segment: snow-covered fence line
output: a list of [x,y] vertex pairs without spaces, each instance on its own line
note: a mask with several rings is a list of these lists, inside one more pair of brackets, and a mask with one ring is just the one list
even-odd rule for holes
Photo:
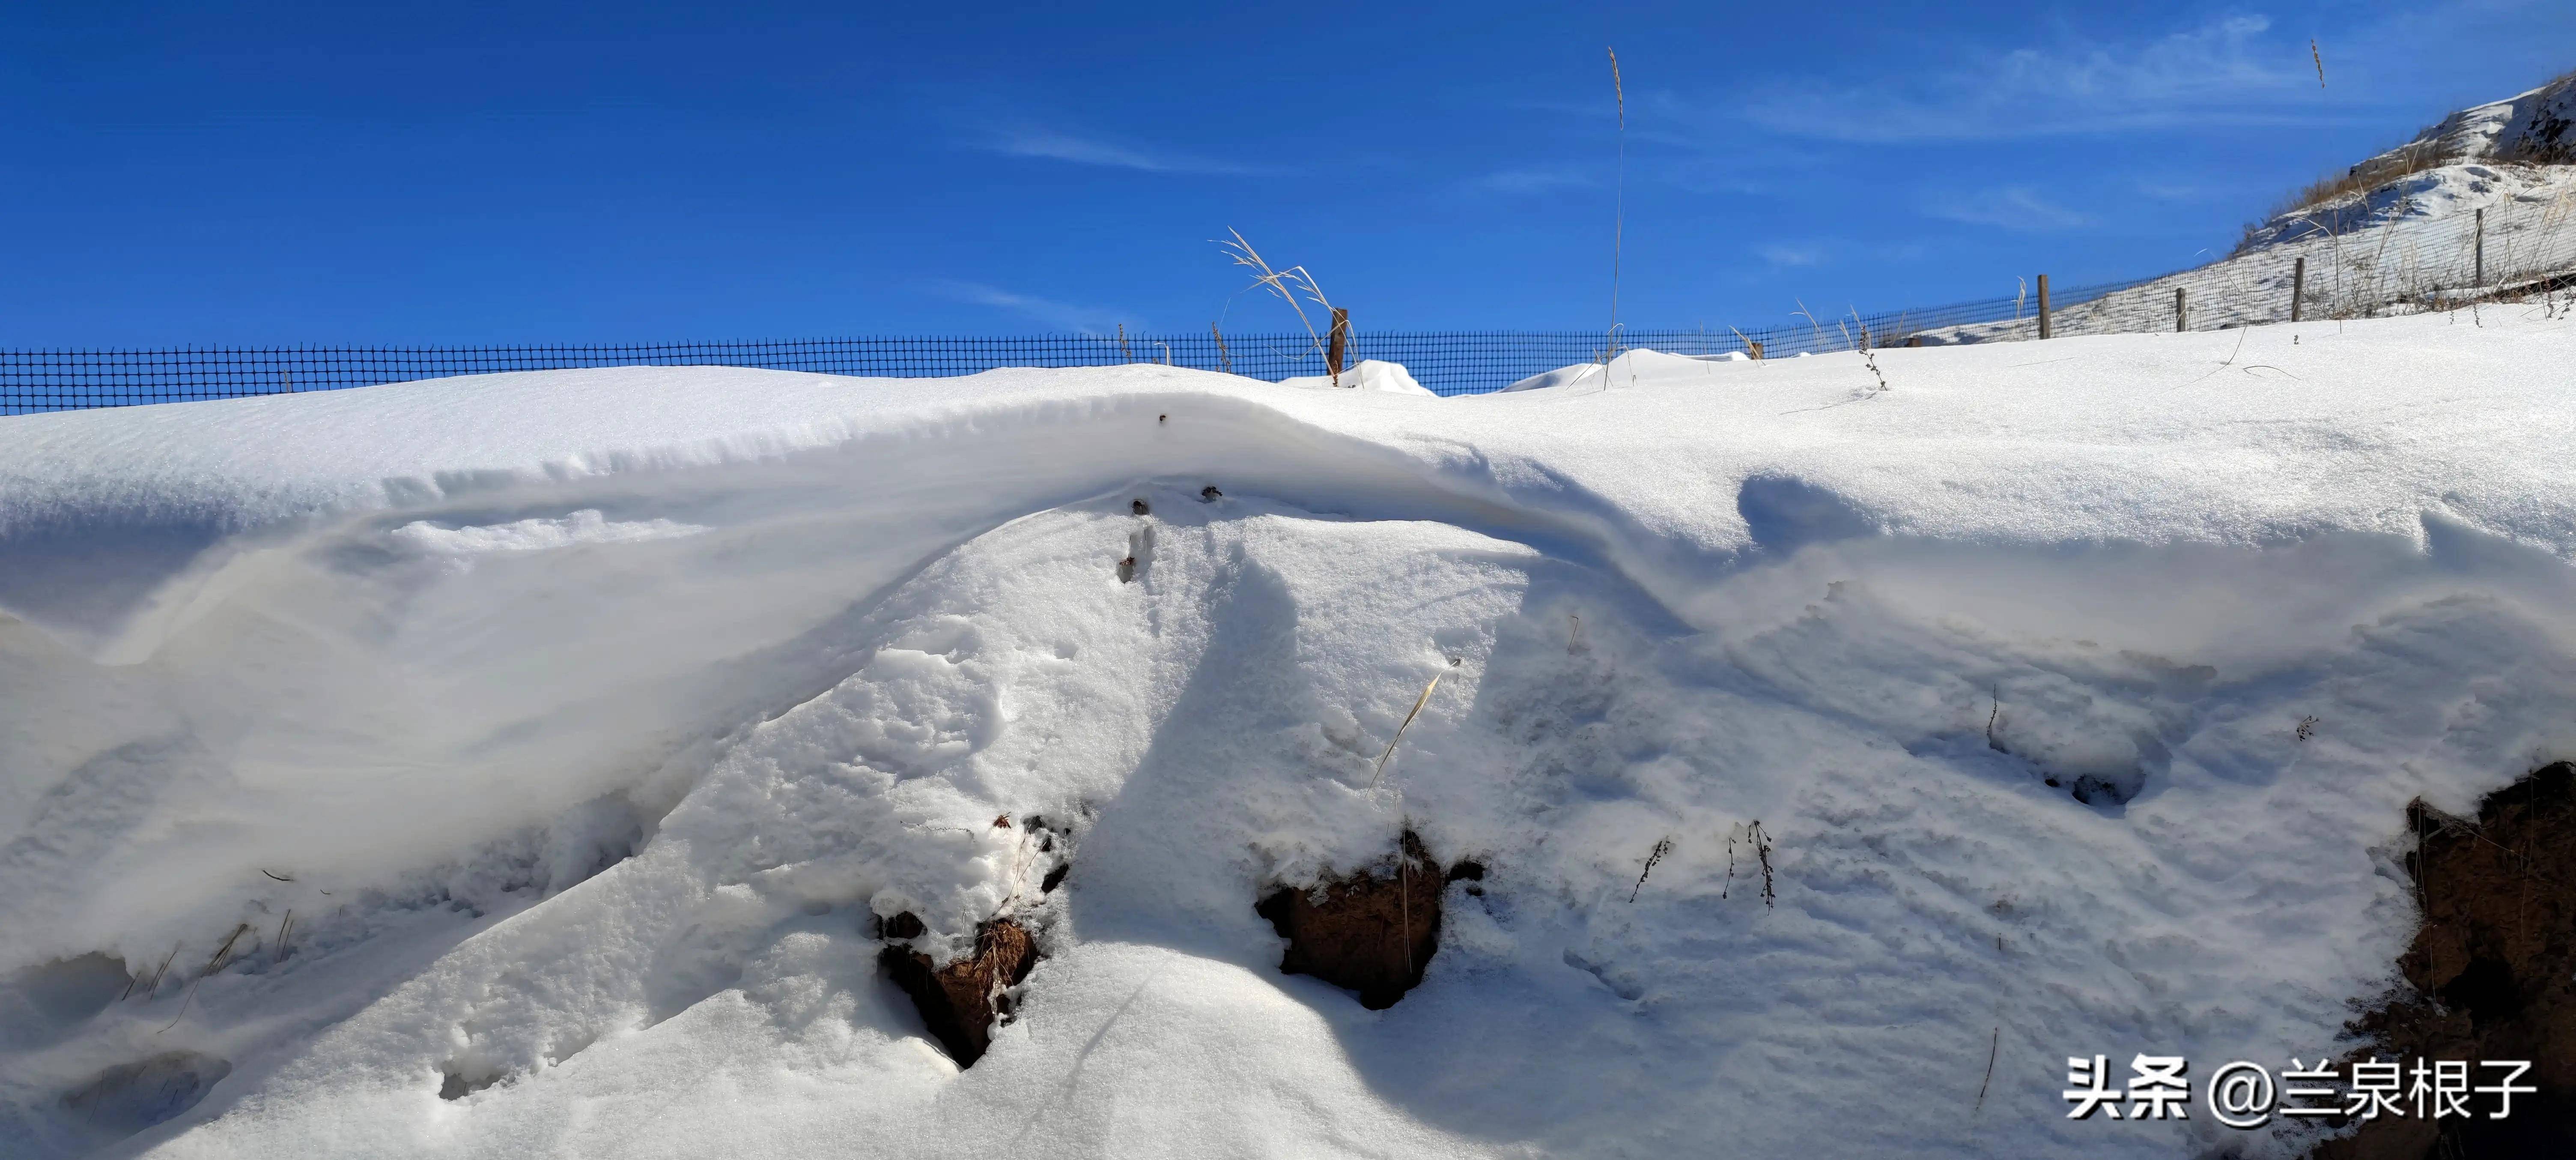
[[[717,365],[879,377],[948,377],[1002,367],[1067,367],[1159,363],[1275,380],[1325,374],[1325,350],[1310,335],[1210,333],[891,337],[595,345],[205,348],[150,350],[0,350],[0,415],[299,392],[508,371],[626,366]],[[2054,289],[2052,319],[2055,336],[2175,330],[2176,290],[2182,289],[2187,327],[2198,331],[2290,319],[2293,272],[2305,258],[2304,318],[2322,320],[2455,307],[2476,298],[2566,282],[2576,263],[2576,200],[2504,198],[2484,210],[2367,220],[2294,222],[2252,250],[2196,268],[2158,277]],[[1419,383],[1441,395],[1484,393],[1550,370],[1603,359],[1611,347],[1705,356],[1741,351],[1761,357],[1844,351],[1857,346],[1943,345],[2038,338],[2036,296],[2017,294],[1930,308],[1809,317],[1764,327],[1599,331],[1352,332],[1348,359],[1401,363]]]

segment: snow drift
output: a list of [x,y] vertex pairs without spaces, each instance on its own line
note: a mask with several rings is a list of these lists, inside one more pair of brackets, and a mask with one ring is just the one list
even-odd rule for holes
[[[2576,482],[2570,322],[2490,311],[2483,326],[2437,317],[1877,354],[1888,391],[1850,354],[1763,363],[1628,358],[1561,386],[1472,399],[1302,390],[1156,366],[884,382],[701,368],[553,372],[0,421],[0,1141],[10,1155],[1243,1155],[1837,1155],[2295,1153],[2296,1135],[2064,1118],[2065,1057],[2146,1052],[2275,1061],[2336,1051],[2354,1006],[2388,990],[2417,916],[2400,868],[2410,799],[2468,813],[2480,795],[2576,748]],[[1450,884],[1423,982],[1383,1012],[1282,962],[1264,894],[1329,881],[1388,856],[1409,829],[1438,866],[1473,859],[1483,880]],[[878,963],[903,914],[905,946],[945,962],[1007,916],[1041,952],[974,1067],[958,1069]]]

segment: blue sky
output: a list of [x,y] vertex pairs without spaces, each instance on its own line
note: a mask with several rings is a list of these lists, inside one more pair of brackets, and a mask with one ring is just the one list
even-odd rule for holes
[[567,341],[1109,330],[1286,330],[1294,318],[1252,294],[1210,241],[1239,228],[1275,262],[1304,264],[1362,329],[1589,329],[1607,324],[1620,141],[1605,46],[1618,49],[1627,103],[1621,317],[1634,327],[1778,323],[1802,300],[1820,311],[1887,309],[2014,293],[2016,275],[2045,270],[2068,284],[2152,274],[2198,262],[2286,189],[2397,141],[2454,107],[2504,97],[2576,65],[2576,5],[2562,0],[2267,4],[1369,4],[1227,5],[729,4],[178,5],[20,0],[0,12],[0,346]]

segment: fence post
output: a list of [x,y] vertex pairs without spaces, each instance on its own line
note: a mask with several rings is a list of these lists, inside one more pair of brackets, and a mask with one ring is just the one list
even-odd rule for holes
[[2037,300],[2038,338],[2045,340],[2052,336],[2049,282],[2049,276],[2043,273],[2037,276]]
[[2184,287],[2177,286],[2175,290],[2174,307],[2176,332],[2181,333],[2187,331],[2186,291]]
[[1344,368],[1348,345],[1349,331],[1348,310],[1339,308],[1333,308],[1327,355],[1327,365],[1333,386],[1338,387],[1338,379]]
[[2294,269],[2293,291],[2290,315],[2290,321],[2294,323],[2302,321],[2302,305],[2306,260],[2303,255],[2295,260]]
[[2486,284],[2484,261],[2484,207],[2475,210],[2475,284],[2482,289]]

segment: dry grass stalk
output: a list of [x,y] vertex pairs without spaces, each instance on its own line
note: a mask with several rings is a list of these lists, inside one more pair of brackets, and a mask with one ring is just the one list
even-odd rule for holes
[[1616,102],[1618,163],[1614,195],[1614,223],[1613,278],[1609,329],[1602,361],[1605,369],[1605,386],[1607,365],[1617,352],[1620,325],[1618,320],[1624,226],[1624,88],[1614,48],[1607,49],[1614,82],[1614,98]]
[[1804,306],[1802,299],[1792,299],[1798,303],[1798,310],[1793,313],[1805,317],[1810,322],[1814,340],[1815,347],[1821,349],[1825,346],[1821,332],[1821,325],[1809,309]]
[[1238,231],[1228,229],[1234,240],[1215,242],[1227,251],[1234,264],[1255,270],[1254,284],[1268,288],[1290,305],[1309,334],[1318,355],[1324,352],[1325,341],[1316,331],[1297,296],[1302,292],[1329,312],[1334,309],[1310,273],[1301,265],[1282,270],[1273,269]]
[[1758,859],[1763,877],[1762,896],[1767,909],[1774,905],[1773,870],[1767,858],[1772,848],[1769,836],[1757,819],[1731,830],[1727,840],[1728,864],[1726,879],[1721,891],[1721,900],[1730,897],[1732,880],[1736,867],[1735,850],[1737,842],[1743,842],[1750,846]]
[[1653,868],[1672,849],[1673,843],[1671,837],[1665,836],[1653,847],[1648,858],[1645,862],[1639,878],[1633,886],[1629,902],[1633,904]]
[[[1406,730],[1424,707],[1440,681],[1447,674],[1445,670],[1435,674],[1417,699],[1376,763],[1370,787],[1375,788],[1381,780],[1384,767],[1396,748]],[[1453,657],[1449,663],[1452,670],[1460,665],[1461,661]]]
[[192,980],[183,998],[182,1006],[169,1023],[159,1030],[156,1034],[167,1031],[183,1018],[193,999],[194,992],[202,983],[205,977],[220,969],[226,962],[232,950],[242,936],[253,929],[251,923],[243,922],[228,936],[196,978]]
[[1975,1106],[1972,1110],[1972,1117],[1981,1113],[1982,1103],[1989,1089],[1993,1070],[1999,1050],[2000,1029],[1997,1025],[1990,1037],[1990,1054],[1984,1077],[1980,1087]]
[[141,988],[141,992],[147,1000],[157,992],[181,945],[174,943],[173,949],[152,975],[149,982]]
[[[1838,328],[1842,333],[1846,347],[1857,351],[1877,382],[1877,393],[1886,393],[1890,388],[1875,359],[1873,337],[1867,323],[1857,313],[1856,307],[1852,307],[1850,315],[1851,322],[1848,326],[1838,319]],[[1858,328],[1858,341],[1854,341],[1852,330]]]

